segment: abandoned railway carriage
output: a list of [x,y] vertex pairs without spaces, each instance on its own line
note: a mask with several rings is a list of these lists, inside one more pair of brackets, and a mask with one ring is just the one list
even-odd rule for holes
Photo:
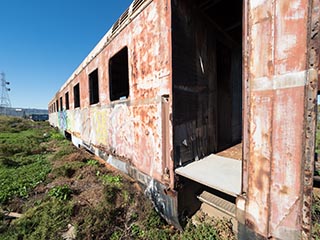
[[86,148],[119,169],[138,180],[145,188],[156,208],[168,221],[179,227],[187,216],[191,216],[200,208],[211,213],[231,217],[239,239],[310,239],[313,164],[314,160],[314,138],[319,60],[319,0],[135,0],[56,94],[49,104],[50,123],[60,129],[77,146]]

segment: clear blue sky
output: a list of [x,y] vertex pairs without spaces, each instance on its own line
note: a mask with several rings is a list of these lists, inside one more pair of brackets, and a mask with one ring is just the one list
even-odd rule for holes
[[58,90],[109,29],[112,25],[129,6],[132,0],[120,0],[116,1],[104,0],[0,0],[0,72],[6,73],[6,80],[10,82],[11,92],[9,92],[10,99],[13,107],[39,108],[46,109],[49,101]]

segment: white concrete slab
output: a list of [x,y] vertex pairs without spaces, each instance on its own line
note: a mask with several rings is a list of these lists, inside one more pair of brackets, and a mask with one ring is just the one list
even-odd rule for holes
[[183,167],[178,167],[175,171],[177,174],[185,177],[217,190],[228,194],[234,196],[238,196],[241,192],[242,168],[242,162],[241,161],[229,158],[219,156],[212,154],[202,159],[191,163]]

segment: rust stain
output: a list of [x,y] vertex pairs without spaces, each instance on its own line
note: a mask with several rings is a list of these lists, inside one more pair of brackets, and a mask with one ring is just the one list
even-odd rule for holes
[[289,188],[287,186],[283,186],[280,190],[280,193],[283,194],[288,194],[289,192]]

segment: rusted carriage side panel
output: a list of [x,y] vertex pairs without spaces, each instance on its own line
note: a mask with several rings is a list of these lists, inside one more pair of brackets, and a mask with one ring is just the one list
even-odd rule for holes
[[[248,153],[244,155],[244,189],[247,193],[246,210],[246,225],[260,235],[264,237],[284,239],[299,239],[310,236],[310,227],[302,232],[302,227],[311,226],[311,219],[304,216],[306,211],[310,206],[313,170],[311,164],[314,160],[310,153],[314,151],[314,137],[310,131],[316,122],[314,117],[316,98],[314,84],[309,79],[313,71],[308,64],[310,49],[309,34],[311,1],[303,0],[286,1],[268,0],[264,1],[252,0],[247,0],[245,6],[247,18],[248,45],[248,63],[245,74],[248,78],[246,93],[249,98],[246,106],[250,109],[250,114],[245,124],[249,124],[247,138],[244,139],[244,150],[248,149]],[[317,2],[313,7],[319,7]],[[308,101],[312,104],[308,108]],[[308,120],[310,113],[312,119]],[[309,152],[307,154],[304,145]],[[318,69],[318,65],[313,67]]]
[[[158,181],[173,186],[173,166],[170,154],[171,135],[169,118],[171,111],[170,103],[171,87],[171,61],[170,44],[171,34],[170,30],[171,16],[170,1],[153,0],[155,1],[143,1],[144,9],[136,16],[134,3],[142,1],[135,1],[127,13],[132,13],[124,22],[126,26],[114,36],[109,32],[83,62],[72,76],[56,95],[58,99],[69,90],[70,110],[64,110],[50,115],[52,124],[58,126],[63,130],[70,132],[81,144],[97,153],[101,151],[116,156]],[[126,46],[128,50],[130,95],[126,100],[111,102],[109,98],[109,59]],[[90,105],[89,98],[88,74],[98,68],[99,86],[99,104]],[[73,88],[76,83],[80,83],[80,108],[74,109],[73,102]],[[164,124],[168,131],[163,132]],[[168,159],[163,161],[164,155]]]
[[[60,110],[51,114],[50,119],[51,124],[59,127],[61,131],[66,131],[72,135],[72,142],[77,146],[83,146],[103,158],[113,165],[140,181],[146,188],[146,193],[153,201],[157,210],[170,222],[179,227],[177,208],[177,197],[174,191],[174,170],[172,158],[172,125],[170,119],[172,112],[171,67],[172,63],[171,56],[171,0],[134,0],[130,7],[120,18],[87,57],[59,91],[53,101],[62,96],[69,90],[70,110]],[[126,99],[110,101],[109,94],[110,90],[109,81],[109,60],[126,46],[128,50],[129,95]],[[98,68],[99,88],[99,103],[90,106],[88,75]],[[73,88],[76,84],[80,84],[80,107],[75,109],[73,102]]]
[[[69,90],[70,110],[61,110],[50,114],[50,123],[71,134],[73,143],[78,146],[83,146],[106,160],[110,163],[132,176],[145,185],[147,193],[154,202],[156,207],[168,221],[178,226],[176,200],[175,192],[171,190],[174,184],[173,172],[172,149],[171,101],[171,13],[170,0],[146,0],[142,1],[136,0],[120,18],[103,38],[59,91],[53,101],[60,98]],[[126,99],[110,101],[109,94],[110,89],[109,78],[109,60],[126,46],[128,50],[129,95]],[[98,69],[99,87],[99,103],[90,106],[88,74]],[[80,108],[74,108],[73,101],[73,88],[76,84],[80,84]]]

